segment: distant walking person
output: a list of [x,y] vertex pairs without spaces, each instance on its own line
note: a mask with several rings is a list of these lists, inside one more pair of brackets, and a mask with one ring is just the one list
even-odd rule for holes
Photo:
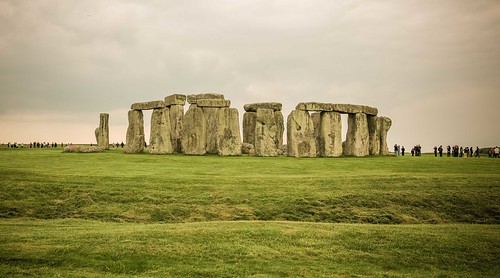
[[402,152],[401,153],[403,157],[405,154],[405,148],[403,145],[401,149]]
[[478,157],[479,159],[480,155],[480,150],[478,146],[477,145],[475,153],[475,157]]
[[434,148],[434,154],[436,158],[437,156],[437,151],[438,149],[435,145]]
[[497,145],[494,150],[494,156],[492,157],[496,158],[499,158],[500,153],[500,149]]
[[451,147],[449,144],[447,147],[447,157],[450,157],[451,155]]
[[398,153],[397,152],[398,146],[396,143],[394,146],[394,153],[397,157]]
[[439,156],[442,157],[443,155],[443,148],[441,144],[439,148],[438,147]]

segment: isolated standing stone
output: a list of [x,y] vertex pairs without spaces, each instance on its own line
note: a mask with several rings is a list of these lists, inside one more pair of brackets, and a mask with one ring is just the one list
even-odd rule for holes
[[203,108],[204,117],[206,122],[206,152],[212,154],[217,154],[218,150],[217,142],[218,140],[217,136],[218,120],[218,112],[219,108],[210,108],[204,107],[206,108]]
[[230,156],[241,155],[242,151],[242,145],[240,131],[238,110],[235,108],[222,108],[218,110],[218,116],[217,139],[217,154],[225,156]]
[[181,139],[183,126],[184,110],[184,106],[180,105],[171,105],[169,109],[170,123],[171,129],[170,134],[171,140],[171,144],[174,151],[174,152],[181,153],[182,151],[182,146]]
[[126,140],[126,144],[125,153],[140,153],[144,150],[145,140],[144,129],[143,112],[140,110],[130,110],[128,113],[128,119],[129,123],[127,131]]
[[101,113],[100,116],[100,123],[98,128],[96,128],[95,132],[96,140],[98,147],[103,150],[109,149],[109,114],[105,113]]
[[192,155],[204,155],[206,152],[206,121],[204,116],[203,109],[192,103],[185,115],[183,119],[182,148],[185,154]]
[[311,117],[307,111],[293,110],[289,115],[287,121],[287,136],[288,156],[297,157],[316,157],[316,141],[314,137],[314,126],[313,121]]
[[367,156],[369,153],[369,136],[367,119],[367,115],[363,113],[358,113],[354,114],[349,114],[348,119],[348,127],[345,145],[345,147],[343,151],[345,156]]
[[247,143],[253,145],[255,144],[255,128],[257,117],[257,113],[255,112],[245,112],[243,116],[243,143]]
[[372,155],[379,155],[380,153],[380,132],[379,121],[377,116],[368,116],[367,118],[368,122],[369,138],[369,154]]
[[319,136],[319,140],[320,150],[318,151],[320,156],[325,157],[337,157],[342,155],[342,128],[341,117],[340,113],[336,112],[320,112]]
[[173,153],[173,151],[170,133],[171,132],[170,117],[169,108],[163,108],[161,109],[154,109],[151,118],[150,147],[149,152],[153,154],[166,154]]
[[256,156],[278,156],[278,151],[276,145],[277,126],[276,126],[274,114],[272,109],[257,109],[256,125],[255,126],[255,138],[254,151]]
[[392,124],[392,120],[390,118],[386,117],[379,117],[378,120],[379,120],[380,136],[380,155],[387,155],[389,154],[389,150],[387,144],[387,134]]

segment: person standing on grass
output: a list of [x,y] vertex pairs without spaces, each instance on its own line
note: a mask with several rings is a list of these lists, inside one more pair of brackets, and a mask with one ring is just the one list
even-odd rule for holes
[[449,144],[447,147],[447,157],[450,157],[451,155],[451,147]]
[[435,145],[434,148],[434,154],[436,158],[437,156],[437,151],[438,149]]
[[478,146],[477,145],[475,153],[475,157],[478,157],[479,159],[480,155],[480,150]]
[[403,157],[405,154],[405,148],[403,145],[401,149],[402,153],[401,153]]
[[494,149],[494,158],[499,158],[500,153],[500,149],[497,145]]
[[443,153],[443,148],[441,144],[439,148],[438,147],[439,156],[442,157]]

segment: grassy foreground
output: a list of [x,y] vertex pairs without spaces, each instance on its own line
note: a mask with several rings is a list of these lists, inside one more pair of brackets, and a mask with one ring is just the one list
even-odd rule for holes
[[500,273],[500,160],[484,158],[384,157],[318,159],[235,157],[167,155],[125,155],[120,150],[94,154],[76,154],[47,149],[0,149],[0,276],[158,276],[162,277],[205,276],[300,276],[311,277],[330,276],[495,277]]

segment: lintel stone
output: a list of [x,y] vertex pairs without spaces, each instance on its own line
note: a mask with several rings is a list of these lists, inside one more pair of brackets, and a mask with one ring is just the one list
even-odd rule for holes
[[230,106],[231,102],[230,100],[218,99],[198,99],[197,102],[198,107],[203,107],[222,108],[226,108]]
[[350,114],[363,113],[369,115],[375,116],[379,113],[377,108],[362,105],[342,104],[325,103],[311,102],[303,102],[296,105],[296,110],[309,111],[335,112],[342,113]]
[[281,103],[273,102],[267,102],[263,103],[256,103],[248,104],[244,105],[244,110],[247,112],[257,112],[258,109],[271,109],[276,112],[277,111],[281,111],[282,109],[282,105]]
[[186,99],[186,95],[178,94],[175,94],[165,97],[165,104],[166,106],[177,105],[185,105]]
[[165,107],[165,102],[160,100],[161,101],[155,101],[136,103],[132,104],[131,107],[132,110],[145,110],[160,109]]
[[187,95],[187,102],[190,104],[197,104],[197,101],[203,99],[224,99],[224,95],[215,93],[204,93],[202,94],[195,94]]

